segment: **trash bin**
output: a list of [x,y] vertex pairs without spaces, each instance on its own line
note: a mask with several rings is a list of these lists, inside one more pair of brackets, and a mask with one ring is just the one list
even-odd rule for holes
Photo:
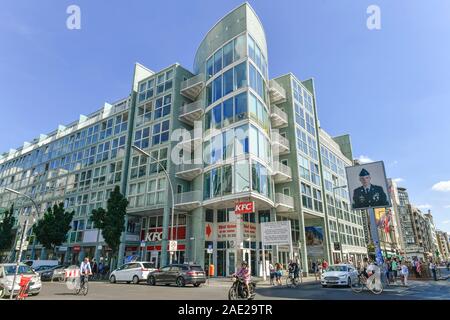
[[215,276],[214,275],[214,270],[215,272],[214,267],[214,266],[215,265],[211,264],[209,266],[209,274],[208,272],[209,277]]

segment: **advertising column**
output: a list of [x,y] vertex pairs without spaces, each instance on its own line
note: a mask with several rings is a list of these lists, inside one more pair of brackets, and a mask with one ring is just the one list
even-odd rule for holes
[[383,259],[377,225],[375,217],[375,208],[386,208],[391,206],[386,177],[384,163],[381,161],[361,165],[346,167],[346,172],[348,184],[348,189],[353,210],[367,209],[369,213],[370,225],[370,232],[374,243],[375,249],[376,262],[379,266],[383,263]]

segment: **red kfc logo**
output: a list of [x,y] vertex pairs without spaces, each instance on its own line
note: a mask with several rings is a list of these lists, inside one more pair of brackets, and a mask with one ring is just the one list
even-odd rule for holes
[[235,204],[235,214],[253,213],[254,211],[254,202],[240,202]]

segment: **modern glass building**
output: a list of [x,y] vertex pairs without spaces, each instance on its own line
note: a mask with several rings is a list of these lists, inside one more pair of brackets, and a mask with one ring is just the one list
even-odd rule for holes
[[[172,261],[215,264],[215,276],[231,275],[242,259],[249,261],[253,275],[261,275],[262,268],[261,222],[291,220],[294,253],[290,253],[288,246],[266,247],[266,259],[287,264],[290,254],[299,259],[306,273],[312,261],[319,259],[359,259],[366,254],[361,217],[350,210],[347,189],[334,187],[346,185],[344,167],[353,163],[349,135],[332,138],[319,125],[313,79],[301,81],[291,73],[271,80],[268,75],[268,51],[264,29],[254,10],[246,2],[229,13],[206,34],[195,55],[193,73],[177,63],[156,73],[136,63],[131,95],[119,102],[111,105],[107,104],[99,111],[72,124],[5,154],[0,160],[0,186],[13,188],[35,197],[42,209],[56,201],[65,201],[67,208],[74,208],[77,213],[61,255],[66,260],[76,261],[87,255],[106,256],[109,251],[101,236],[88,220],[91,210],[99,206],[104,206],[109,193],[116,184],[129,200],[127,224],[120,251],[121,256],[137,255],[160,266]],[[30,203],[20,202],[14,194],[2,192],[0,196],[0,207],[8,207],[13,201],[21,211],[31,210]],[[254,202],[254,213],[235,215],[235,203]],[[28,256],[45,255],[39,244],[29,247]],[[168,252],[168,240],[177,240],[177,250],[171,256]],[[174,195],[172,199],[166,172],[174,189]],[[150,157],[134,149],[132,145],[144,150]]]

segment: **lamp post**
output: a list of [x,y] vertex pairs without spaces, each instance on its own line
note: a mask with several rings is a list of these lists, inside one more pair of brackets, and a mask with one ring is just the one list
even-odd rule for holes
[[[172,183],[170,178],[166,170],[162,165],[159,160],[154,158],[150,154],[145,151],[134,145],[132,145],[132,148],[142,155],[146,156],[147,157],[153,161],[156,161],[165,174],[169,184],[171,195],[172,208],[171,213],[172,219],[171,217],[172,240],[175,238],[174,233],[175,229],[174,228],[174,193]],[[167,243],[163,244],[168,240],[163,238],[162,253],[161,251],[162,257],[163,258],[165,258],[167,254]],[[171,253],[170,258],[170,264],[172,261],[172,257],[173,255]],[[167,234],[169,234],[168,229],[166,233]],[[163,259],[163,263],[165,263],[164,260],[166,259]]]
[[[339,240],[341,257],[341,263],[343,259],[343,253],[341,235],[340,230],[339,217],[339,216],[336,211],[337,227]],[[336,197],[336,190],[338,189],[345,188],[348,186],[344,185],[343,186],[339,186],[333,187],[333,196],[335,208],[337,208]]]
[[[20,262],[22,254],[24,241],[25,241],[27,232],[28,232],[29,222],[29,218],[27,217],[24,224],[20,240],[19,251],[18,256],[16,260],[16,265],[15,272],[12,284],[12,289],[10,295],[10,300],[12,300],[13,299],[14,289],[18,272]],[[22,196],[30,200],[34,206],[36,210],[36,216],[40,215],[39,214],[39,210],[38,207],[33,199],[29,196],[25,194],[9,188],[5,188],[6,191],[13,193],[17,195]],[[34,215],[32,223],[36,222],[36,218]]]
[[190,240],[193,241],[194,241],[194,256],[192,260],[195,265],[196,261],[196,246],[195,237],[190,237]]

